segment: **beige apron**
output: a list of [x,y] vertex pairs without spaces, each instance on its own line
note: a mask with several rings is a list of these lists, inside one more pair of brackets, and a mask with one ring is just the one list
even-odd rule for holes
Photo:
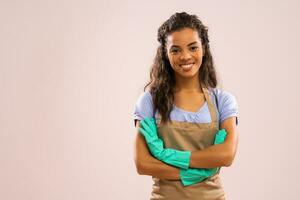
[[[156,117],[159,136],[163,139],[166,147],[181,150],[188,150],[190,151],[201,150],[213,145],[215,135],[219,129],[219,124],[216,110],[211,100],[208,89],[202,88],[204,93],[205,99],[207,103],[212,120],[211,123],[200,123],[182,122],[174,121],[164,124],[160,124],[160,117]],[[154,182],[151,196],[151,200],[182,200],[186,199],[195,200],[225,200],[225,195],[220,181],[219,172],[213,176],[208,178],[201,182],[190,186],[183,186],[180,180],[169,180],[152,177]]]

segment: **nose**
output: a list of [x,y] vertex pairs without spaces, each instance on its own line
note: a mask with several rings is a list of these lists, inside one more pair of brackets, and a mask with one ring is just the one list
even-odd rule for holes
[[191,57],[190,53],[188,51],[184,50],[183,50],[180,56],[180,59],[185,60],[192,58]]

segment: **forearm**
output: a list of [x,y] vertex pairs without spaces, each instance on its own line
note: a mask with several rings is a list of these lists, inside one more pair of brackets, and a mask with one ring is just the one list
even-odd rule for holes
[[179,171],[179,169],[175,167],[168,165],[152,157],[153,158],[147,158],[147,160],[142,161],[138,166],[138,173],[141,175],[147,175],[152,176],[157,178],[173,180],[180,180]]
[[137,135],[135,145],[135,161],[136,167],[138,174],[143,175],[147,175],[152,176],[157,178],[175,180],[180,180],[179,173],[179,169],[170,165],[164,163],[158,160],[151,155],[149,151],[146,143],[143,136],[139,133],[137,133]]
[[231,150],[230,146],[228,144],[222,143],[224,144],[213,145],[208,148],[202,150],[194,151],[191,154],[190,165],[188,165],[192,168],[213,168],[226,166],[230,166],[233,160],[234,154]]

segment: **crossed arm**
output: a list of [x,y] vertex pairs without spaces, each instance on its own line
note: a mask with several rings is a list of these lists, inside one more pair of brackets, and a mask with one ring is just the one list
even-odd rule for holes
[[[147,145],[143,136],[143,135],[137,132],[136,136],[135,145],[135,163],[138,174],[143,175],[149,175],[158,178],[173,180],[180,180],[179,171],[179,169],[170,165],[166,164],[152,156],[148,149]],[[139,121],[136,126],[139,127]]]
[[[212,168],[226,166],[230,166],[233,161],[235,156],[238,143],[238,138],[235,117],[230,117],[222,122],[220,129],[225,129],[227,133],[227,136],[223,144],[213,145],[210,147],[205,149],[192,152],[190,162],[190,167],[195,168]],[[135,142],[135,161],[137,172],[141,175],[148,175],[159,178],[165,179],[176,180],[180,179],[179,173],[179,169],[164,163],[158,160],[151,155],[149,151],[146,143],[142,135],[138,131],[140,125],[138,121],[137,123],[137,134]]]

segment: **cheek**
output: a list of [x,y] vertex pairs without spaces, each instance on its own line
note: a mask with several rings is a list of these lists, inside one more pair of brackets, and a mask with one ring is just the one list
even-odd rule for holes
[[200,51],[195,57],[197,60],[201,62],[203,57],[203,55]]
[[176,64],[176,57],[172,56],[168,56],[169,61],[172,67],[174,67],[172,66]]

